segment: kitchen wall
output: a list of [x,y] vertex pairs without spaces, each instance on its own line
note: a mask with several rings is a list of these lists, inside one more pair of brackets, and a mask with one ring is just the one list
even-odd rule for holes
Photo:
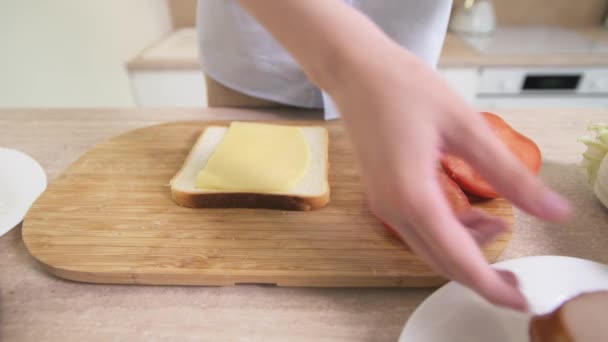
[[0,106],[17,107],[130,106],[134,105],[127,73],[125,69],[125,61],[151,43],[171,31],[171,23],[166,0],[114,0],[96,1],[62,0],[45,1],[35,0],[5,0],[0,2],[0,96]]
[[[578,26],[596,26],[602,23],[608,9],[608,0],[492,0],[496,11],[497,20],[499,25],[543,25]],[[455,4],[461,4],[464,0],[454,0]]]
[[195,26],[196,18],[196,6],[197,0],[168,0],[172,21],[174,28],[189,27]]
[[[493,0],[496,9],[498,24],[509,25],[538,25],[542,24],[551,25],[574,26],[581,26],[600,25],[608,10],[608,0]],[[176,27],[195,26],[195,14],[196,0],[168,0],[169,2],[174,25]],[[465,0],[454,0],[454,4],[461,4]]]

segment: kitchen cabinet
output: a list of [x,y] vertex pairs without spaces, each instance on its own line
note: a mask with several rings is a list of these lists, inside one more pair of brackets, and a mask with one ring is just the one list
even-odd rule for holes
[[[203,74],[199,69],[189,69],[185,70],[177,69],[159,70],[131,70],[130,76],[133,95],[138,106],[145,107],[207,107],[206,92]],[[463,68],[451,67],[449,68],[440,68],[438,71],[451,87],[455,91],[471,104],[475,101],[479,77],[479,68]]]
[[439,72],[453,90],[461,96],[468,102],[473,105],[475,103],[479,82],[479,68],[470,67],[468,68],[463,68],[451,67],[449,68],[439,68]]
[[201,70],[137,70],[130,73],[131,83],[134,99],[137,105],[141,107],[206,107],[207,103],[204,76]]
[[[440,67],[438,71],[452,89],[474,107],[489,109],[520,108],[551,108],[560,107],[583,108],[608,108],[608,68],[589,68],[585,69],[557,68],[550,69],[544,68],[462,67]],[[131,84],[136,104],[141,107],[207,107],[205,80],[202,71],[197,68],[187,69],[175,69],[154,69],[134,70],[130,72]],[[580,84],[576,89],[552,91],[528,90],[522,89],[527,75],[545,75],[547,81],[555,82],[560,79],[552,79],[552,75],[564,75],[568,77],[581,74]]]
[[489,108],[592,108],[608,108],[608,67],[552,67],[540,66],[538,67],[495,67],[483,68],[479,74],[478,83],[478,89],[475,102],[478,107]]
[[[582,108],[608,108],[608,49],[601,48],[608,45],[608,31],[595,27],[564,33],[577,48],[571,53],[560,53],[552,52],[553,47],[545,52],[529,53],[515,52],[521,49],[517,40],[510,44],[499,44],[505,52],[487,52],[477,50],[456,34],[448,33],[439,62],[438,71],[452,89],[473,106],[481,109],[524,108],[552,108],[559,107]],[[127,64],[135,103],[141,107],[205,107],[207,103],[205,85],[198,57],[196,29],[192,28],[182,28],[143,51]],[[560,80],[551,78],[556,75],[582,75],[575,87],[559,92],[524,89],[523,84],[528,76],[550,76],[545,79],[551,82]],[[591,45],[580,45],[581,40],[572,38],[572,33],[588,38]],[[549,32],[564,32],[553,30]]]

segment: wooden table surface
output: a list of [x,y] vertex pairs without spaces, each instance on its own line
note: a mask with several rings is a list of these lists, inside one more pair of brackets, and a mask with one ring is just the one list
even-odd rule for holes
[[[0,341],[248,341],[270,340],[285,341],[395,341],[408,317],[434,289],[320,289],[253,286],[219,287],[177,287],[98,285],[75,283],[55,278],[43,272],[25,250],[21,237],[21,228],[17,227],[0,239]],[[501,260],[532,255],[567,255],[608,263],[608,211],[601,206],[588,187],[583,170],[577,166],[584,147],[575,140],[585,133],[589,122],[607,121],[608,110],[561,110],[512,110],[499,113],[514,126],[535,140],[543,151],[544,159],[541,178],[571,199],[577,210],[576,220],[560,225],[548,224],[516,211],[515,233]],[[319,117],[317,113],[268,113],[222,109],[121,109],[35,109],[1,109],[0,114],[0,146],[14,148],[27,153],[40,162],[51,181],[72,162],[97,143],[135,128],[169,121],[190,120],[257,118],[261,119]]]

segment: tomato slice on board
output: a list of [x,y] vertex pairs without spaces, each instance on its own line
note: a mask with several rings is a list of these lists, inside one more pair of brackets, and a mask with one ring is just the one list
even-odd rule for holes
[[[537,145],[530,139],[514,129],[500,117],[495,114],[486,112],[482,112],[482,114],[496,134],[525,166],[535,174],[538,174],[541,166],[541,152]],[[462,159],[453,155],[446,155],[441,158],[441,164],[446,173],[468,194],[483,198],[495,198],[500,195],[466,162]],[[490,157],[487,162],[492,162]]]
[[[454,213],[458,214],[471,208],[471,205],[467,196],[454,181],[443,172],[438,170],[437,174],[439,183],[442,188],[447,199]],[[396,231],[390,226],[382,221],[383,226],[386,228],[389,233],[395,237],[400,239],[400,238]]]
[[471,205],[467,196],[455,182],[447,175],[443,172],[438,172],[438,178],[439,182],[450,205],[454,213],[458,214],[467,210],[471,208]]

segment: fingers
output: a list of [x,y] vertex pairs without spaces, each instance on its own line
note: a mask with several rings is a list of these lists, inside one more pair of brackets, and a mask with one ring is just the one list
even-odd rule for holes
[[443,264],[432,252],[432,248],[422,239],[417,232],[406,224],[397,222],[391,225],[412,250],[416,255],[423,259],[433,269],[444,277],[452,279],[454,274],[447,268]]
[[[473,240],[464,229],[456,229],[450,236],[450,243],[440,242],[437,246],[438,259],[442,260],[448,265],[444,266],[452,269],[455,274],[453,279],[471,288],[489,301],[497,305],[508,307],[517,310],[523,311],[527,310],[527,304],[525,299],[519,290],[517,282],[514,277],[492,269],[479,249],[478,241]],[[439,231],[440,227],[434,227],[433,230]],[[445,234],[440,231],[434,234]]]
[[478,293],[494,304],[501,306],[508,307],[515,310],[525,312],[529,311],[529,306],[526,299],[519,289],[517,280],[513,274],[509,274],[504,271],[494,271],[486,277],[483,282],[478,283],[476,287]]
[[[492,269],[483,255],[475,238],[470,234],[468,229],[453,215],[446,201],[437,200],[442,198],[438,184],[433,183],[426,188],[422,188],[419,196],[416,200],[422,208],[432,208],[433,213],[425,212],[420,212],[413,218],[419,235],[424,244],[432,247],[433,258],[453,275],[453,279],[471,288],[488,300],[495,304],[519,310],[527,310],[527,302],[517,287],[515,282],[509,276]],[[495,228],[490,226],[498,222],[478,212],[473,211],[463,215],[462,219],[472,225],[472,230],[479,232],[482,241],[488,236],[495,235],[497,231],[502,231],[503,227]]]
[[480,247],[481,247],[493,241],[501,234],[507,230],[507,226],[504,221],[488,214],[484,211],[476,208],[472,208],[459,216],[460,222],[464,225]]
[[513,272],[504,270],[499,270],[498,273],[501,278],[506,282],[515,287],[519,287],[519,282],[517,278],[514,274]]
[[[388,209],[382,205],[376,208],[375,212],[398,231],[410,245],[413,251],[430,264],[435,270],[472,289],[492,303],[518,310],[526,310],[527,306],[525,299],[512,280],[491,268],[481,251],[478,245],[488,242],[505,229],[504,224],[478,211],[463,213],[460,218],[466,226],[454,215],[436,178],[428,176],[435,172],[435,155],[428,153],[432,146],[418,146],[407,155],[417,162],[393,174],[398,176],[402,173],[402,179],[395,186],[389,187],[378,197],[383,204],[386,197],[392,198]],[[423,130],[419,128],[415,133]]]
[[[497,236],[506,231],[507,227],[504,221],[487,214],[481,209],[473,208],[460,215],[459,219],[480,247],[496,239]],[[397,223],[392,223],[391,227],[397,227],[396,231],[412,250],[415,254],[419,256],[434,269],[444,276],[450,278],[454,277],[453,271],[446,267],[436,255],[430,245],[427,244],[413,228],[406,223]]]
[[544,185],[536,176],[527,169],[498,137],[491,130],[481,115],[474,115],[470,117],[455,119],[461,121],[459,127],[446,133],[447,144],[451,152],[460,155],[476,170],[502,195],[524,210],[534,215],[548,220],[557,221],[564,219],[569,215],[569,206],[567,201]]

